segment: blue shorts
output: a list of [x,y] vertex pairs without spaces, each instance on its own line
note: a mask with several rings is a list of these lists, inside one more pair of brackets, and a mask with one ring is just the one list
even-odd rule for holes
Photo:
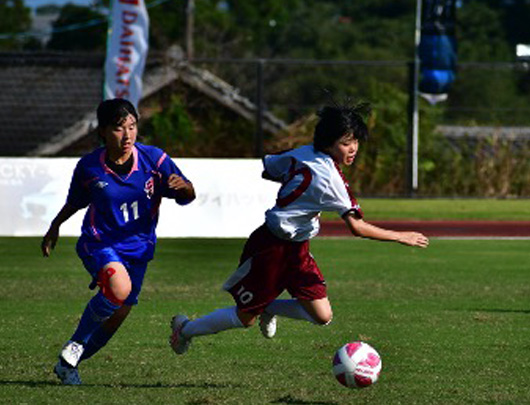
[[133,259],[129,259],[115,251],[112,247],[105,247],[101,248],[100,244],[90,243],[83,242],[81,238],[77,245],[76,250],[86,269],[92,277],[93,281],[90,285],[91,289],[95,288],[99,271],[110,262],[118,262],[122,263],[128,272],[132,286],[131,292],[124,302],[127,305],[137,305],[138,299],[142,286],[148,262]]

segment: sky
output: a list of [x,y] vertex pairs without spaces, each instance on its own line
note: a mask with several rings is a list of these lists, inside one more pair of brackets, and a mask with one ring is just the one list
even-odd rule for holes
[[71,3],[79,5],[89,5],[94,1],[92,0],[24,0],[24,4],[28,7],[32,8],[36,8],[40,6],[45,5],[52,4],[61,6],[67,3]]

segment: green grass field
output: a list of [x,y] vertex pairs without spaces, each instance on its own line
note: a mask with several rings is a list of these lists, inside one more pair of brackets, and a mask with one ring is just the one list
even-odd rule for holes
[[[394,199],[360,198],[359,201],[368,220],[408,219],[423,220],[509,220],[516,221],[521,220],[530,221],[530,200],[524,199],[410,199]],[[336,215],[326,213],[326,218],[336,219]]]
[[[1,265],[0,306],[0,403],[13,404],[349,404],[530,404],[530,301],[530,264],[528,260],[530,241],[472,241],[434,240],[426,251],[392,244],[350,239],[317,239],[312,242],[312,251],[327,279],[335,316],[332,325],[320,327],[300,321],[280,319],[278,334],[272,341],[262,338],[257,327],[195,339],[189,352],[180,358],[173,354],[167,343],[171,315],[181,313],[196,316],[232,303],[230,296],[220,290],[220,285],[234,268],[242,246],[243,240],[167,239],[160,240],[155,260],[151,263],[139,305],[116,336],[104,350],[80,367],[84,385],[79,387],[60,386],[52,371],[60,347],[71,334],[91,293],[87,288],[89,280],[74,252],[75,239],[64,237],[51,258],[41,259],[38,238],[0,238]],[[380,381],[372,387],[362,390],[349,390],[338,384],[331,373],[331,362],[335,350],[346,342],[363,339],[379,350],[384,361]]]

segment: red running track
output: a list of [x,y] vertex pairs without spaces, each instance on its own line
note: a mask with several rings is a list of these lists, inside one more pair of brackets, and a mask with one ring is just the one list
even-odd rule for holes
[[[370,223],[383,228],[399,231],[415,231],[423,233],[427,236],[432,237],[530,237],[530,221],[453,221],[449,220],[443,221],[427,221],[405,220],[391,220],[387,221],[369,221]],[[320,236],[346,236],[350,234],[344,222],[342,221],[321,221],[321,227]]]

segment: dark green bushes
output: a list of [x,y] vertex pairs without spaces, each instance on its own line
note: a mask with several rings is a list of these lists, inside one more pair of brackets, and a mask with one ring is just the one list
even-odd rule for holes
[[[498,135],[478,134],[474,137],[466,137],[456,140],[450,140],[436,130],[435,125],[444,107],[439,105],[434,107],[422,102],[420,113],[419,168],[419,186],[418,195],[432,197],[444,196],[477,197],[494,197],[501,198],[530,196],[530,140],[506,138]],[[373,112],[368,121],[370,132],[369,141],[363,144],[354,165],[345,169],[345,174],[349,180],[355,193],[367,196],[398,196],[407,194],[408,187],[406,174],[408,169],[407,138],[409,127],[407,109],[408,95],[391,84],[372,81],[367,86],[369,97],[373,105]],[[268,150],[279,150],[311,142],[316,117],[312,115],[293,124],[286,133],[279,134],[273,138],[268,146]]]

